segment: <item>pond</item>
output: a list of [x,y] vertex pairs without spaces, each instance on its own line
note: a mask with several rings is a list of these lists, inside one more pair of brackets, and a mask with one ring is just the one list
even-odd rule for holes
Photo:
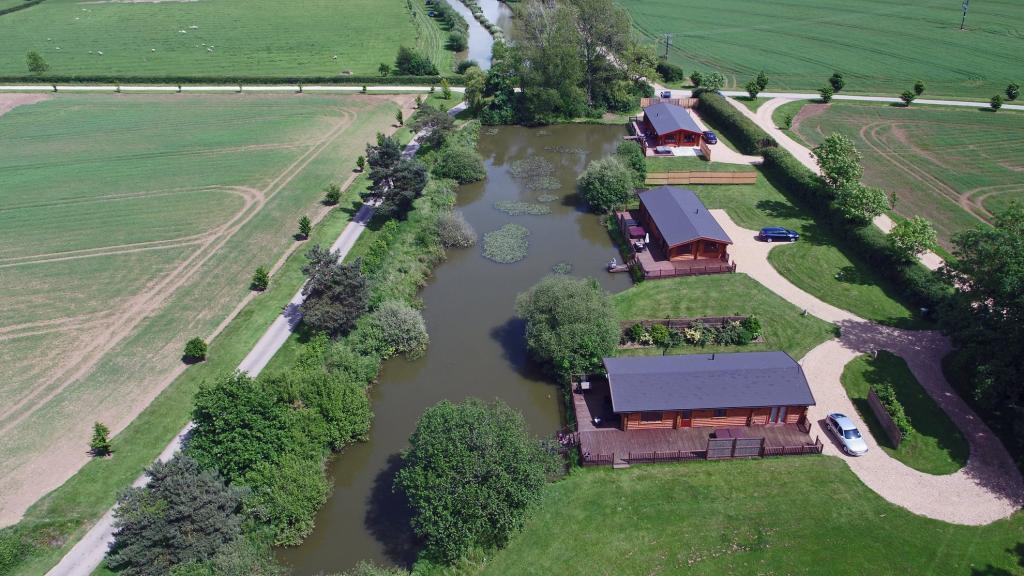
[[[458,0],[448,0],[453,9],[459,13],[468,23],[468,48],[466,53],[466,58],[477,62],[481,69],[488,70],[491,65],[494,39],[488,30],[476,20],[470,9]],[[512,13],[508,6],[498,0],[478,0],[478,4],[489,21],[499,26],[508,38],[512,30]]]
[[[564,425],[559,388],[541,376],[527,359],[522,324],[512,316],[516,295],[532,286],[560,263],[570,263],[573,275],[596,277],[608,291],[619,291],[631,285],[628,274],[606,274],[603,266],[618,254],[598,217],[579,208],[574,191],[575,180],[590,160],[610,155],[623,136],[621,126],[563,125],[536,129],[516,127],[483,127],[479,148],[487,165],[488,180],[459,188],[458,205],[481,236],[511,222],[530,229],[527,258],[513,264],[498,264],[483,257],[481,246],[451,251],[421,293],[431,346],[423,358],[411,362],[400,358],[387,361],[370,395],[376,419],[368,442],[351,446],[331,463],[329,472],[334,481],[334,492],[316,519],[316,530],[301,546],[281,551],[279,558],[300,575],[345,571],[363,559],[408,566],[415,558],[417,547],[408,527],[409,514],[403,499],[390,490],[400,454],[423,411],[443,399],[458,401],[470,395],[489,400],[500,398],[523,414],[534,435],[549,435]],[[493,207],[497,201],[537,202],[541,194],[552,195],[549,215],[512,216]],[[526,180],[512,176],[510,168],[529,157],[535,176],[542,167],[535,159],[544,158],[551,170],[550,178]]]

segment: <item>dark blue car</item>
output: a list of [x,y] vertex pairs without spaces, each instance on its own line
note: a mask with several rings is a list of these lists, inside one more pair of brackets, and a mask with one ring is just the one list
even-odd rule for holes
[[761,229],[758,238],[763,241],[768,242],[778,241],[793,242],[798,240],[800,236],[796,231],[781,227],[767,227]]
[[718,143],[717,137],[714,132],[710,131],[704,131],[703,135],[705,142],[710,145],[714,145]]

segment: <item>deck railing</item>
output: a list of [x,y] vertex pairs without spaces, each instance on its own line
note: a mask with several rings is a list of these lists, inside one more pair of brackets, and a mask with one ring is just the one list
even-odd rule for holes
[[[710,439],[706,450],[653,452],[628,452],[625,461],[630,464],[653,463],[676,461],[708,460],[763,457],[821,454],[824,446],[819,437],[816,437],[814,443],[788,446],[769,446],[764,438]],[[615,460],[615,454],[583,454],[583,466],[612,465]]]
[[615,457],[614,454],[600,454],[584,453],[582,456],[582,462],[584,466],[613,465]]
[[815,437],[815,444],[809,445],[788,446],[776,447],[765,446],[762,456],[766,457],[771,456],[805,455],[808,454],[821,454],[823,450],[823,445],[819,437]]
[[683,267],[675,268],[668,270],[648,270],[643,268],[639,261],[635,261],[635,266],[640,266],[643,270],[645,279],[656,279],[683,276],[688,276],[712,274],[723,273],[733,273],[737,270],[735,261],[731,263],[716,264],[700,266]]

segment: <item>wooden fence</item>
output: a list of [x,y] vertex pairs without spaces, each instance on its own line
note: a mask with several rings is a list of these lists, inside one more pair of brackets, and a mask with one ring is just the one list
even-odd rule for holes
[[[765,438],[708,438],[707,450],[653,452],[628,452],[625,461],[630,464],[667,462],[672,461],[713,460],[727,459],[817,454],[822,454],[823,446],[820,437],[816,437],[814,443],[789,446],[767,446]],[[615,460],[615,454],[588,454],[582,455],[582,465],[587,466],[612,465]]]
[[898,448],[902,439],[902,434],[898,427],[876,394],[873,388],[869,388],[869,393],[867,398],[869,406],[885,432],[894,448]]
[[653,186],[658,185],[716,184],[729,185],[751,185],[756,184],[758,175],[756,171],[728,172],[688,171],[668,171],[647,173],[645,184]]
[[585,466],[612,465],[614,462],[614,454],[591,454],[587,453],[582,455],[582,464]]
[[696,98],[641,98],[640,103],[640,107],[645,108],[651,105],[659,103],[665,103],[680,106],[686,108],[693,108],[697,107],[699,100]]
[[731,263],[714,264],[701,266],[695,266],[684,268],[678,268],[663,270],[645,270],[639,262],[634,262],[633,266],[639,267],[643,273],[645,279],[657,279],[674,277],[679,276],[690,276],[723,273],[733,273],[737,270],[735,262]]
[[702,154],[705,160],[710,161],[712,160],[712,152],[710,147],[707,143],[705,138],[701,137],[699,145]]

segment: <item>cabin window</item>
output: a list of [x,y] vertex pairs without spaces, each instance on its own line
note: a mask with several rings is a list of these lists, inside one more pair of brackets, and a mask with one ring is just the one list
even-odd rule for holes
[[717,418],[722,418],[726,417],[727,413],[728,412],[724,409],[718,409],[714,410],[714,417]]
[[681,411],[681,418],[684,420],[690,420],[692,417],[692,411],[690,410],[685,410]]
[[663,418],[663,412],[659,411],[644,411],[640,413],[640,418],[641,422],[661,422]]
[[714,242],[704,242],[704,250],[708,252],[716,252],[720,249],[718,243]]

